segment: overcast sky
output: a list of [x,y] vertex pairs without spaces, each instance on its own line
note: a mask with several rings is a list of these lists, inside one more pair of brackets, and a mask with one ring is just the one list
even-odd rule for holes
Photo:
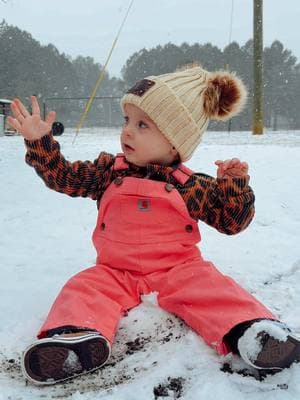
[[[209,42],[221,48],[229,44],[231,7],[233,1],[233,22],[231,39],[243,45],[252,35],[252,0],[135,0],[108,67],[110,74],[116,76],[120,76],[120,71],[129,56],[143,47],[150,48],[170,41],[176,44],[187,42],[191,44],[197,42],[202,44]],[[93,57],[97,62],[104,63],[131,0],[8,0],[4,3],[0,0],[0,20],[5,19],[8,24],[15,25],[31,33],[33,37],[44,45],[50,43],[54,44],[58,50],[74,57],[80,55]],[[264,45],[268,46],[277,38],[300,60],[300,0],[264,0]]]

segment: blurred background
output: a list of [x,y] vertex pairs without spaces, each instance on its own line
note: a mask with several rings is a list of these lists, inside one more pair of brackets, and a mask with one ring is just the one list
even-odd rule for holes
[[[83,2],[53,0],[49,3],[36,0],[0,0],[0,111],[5,107],[3,100],[10,100],[16,96],[27,102],[30,95],[37,94],[44,113],[55,109],[59,120],[67,127],[75,127],[90,95],[108,55],[120,25],[129,6],[130,0],[87,0]],[[138,80],[148,75],[170,72],[185,64],[197,61],[209,70],[228,69],[237,73],[246,83],[251,99],[253,92],[253,0],[151,0],[137,0],[133,4],[106,70],[104,78],[85,123],[86,127],[119,126],[123,123],[118,101],[123,93]],[[300,129],[300,45],[299,34],[300,6],[299,0],[278,1],[264,0],[263,5],[264,22],[263,27],[264,40],[263,49],[264,127],[272,131]],[[240,116],[232,120],[229,130],[238,131],[251,129],[252,108],[251,101]],[[220,122],[212,122],[209,129],[223,131],[228,129],[228,124]]]

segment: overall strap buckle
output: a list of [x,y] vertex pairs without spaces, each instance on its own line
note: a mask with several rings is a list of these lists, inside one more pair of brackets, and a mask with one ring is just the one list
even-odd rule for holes
[[190,176],[194,174],[194,171],[193,171],[184,165],[182,164],[181,164],[170,174],[182,185],[183,185],[187,182],[190,177]]
[[114,161],[113,169],[114,171],[123,170],[129,169],[129,165],[125,162],[125,157],[123,153],[118,153],[115,158],[115,163]]

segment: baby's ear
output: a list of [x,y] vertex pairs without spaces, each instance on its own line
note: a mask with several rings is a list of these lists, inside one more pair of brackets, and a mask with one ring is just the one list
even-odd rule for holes
[[179,161],[180,159],[179,153],[178,152],[175,147],[171,145],[170,149],[170,153],[171,153],[174,159],[175,162],[176,160]]
[[225,71],[218,71],[220,72],[211,73],[209,77],[208,76],[207,86],[204,90],[203,97],[203,109],[209,118],[220,120],[225,120],[232,117],[241,111],[247,99],[247,91],[242,81],[233,74]]

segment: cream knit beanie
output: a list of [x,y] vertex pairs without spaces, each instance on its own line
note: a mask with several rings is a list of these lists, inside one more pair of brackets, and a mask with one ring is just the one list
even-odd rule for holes
[[239,112],[244,104],[247,96],[247,92],[241,80],[231,73],[225,71],[209,72],[199,66],[186,68],[182,70],[157,76],[150,76],[136,83],[121,99],[121,106],[124,112],[124,104],[129,103],[135,105],[144,111],[155,123],[159,129],[176,149],[182,161],[188,160],[201,140],[202,136],[206,129],[210,119],[226,120]]

